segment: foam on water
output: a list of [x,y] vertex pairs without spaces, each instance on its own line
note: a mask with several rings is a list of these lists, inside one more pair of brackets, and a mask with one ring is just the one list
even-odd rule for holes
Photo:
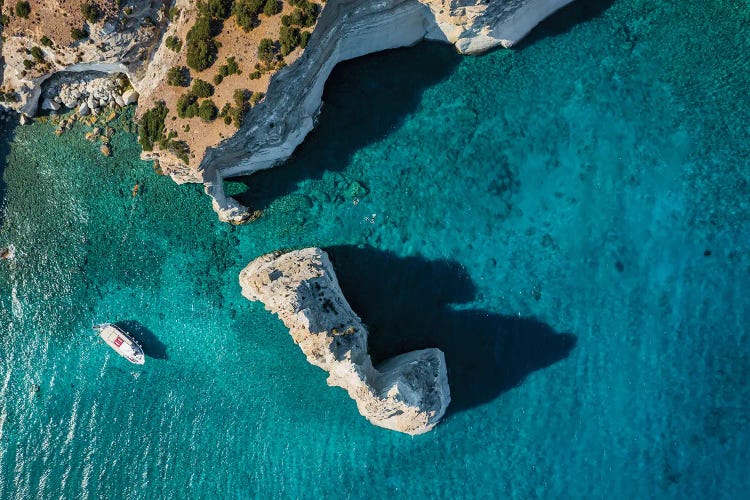
[[[0,263],[0,497],[176,498],[195,497],[614,497],[737,498],[750,488],[749,338],[750,230],[749,4],[714,0],[685,4],[624,1],[578,3],[548,23],[518,49],[462,59],[448,47],[427,44],[342,64],[328,83],[320,125],[286,166],[228,183],[228,190],[266,214],[259,222],[240,228],[218,223],[199,186],[177,186],[140,161],[134,136],[117,131],[111,158],[103,158],[79,127],[57,139],[44,123],[5,132],[1,245],[15,244],[16,259]],[[433,345],[445,350],[453,401],[448,416],[433,432],[414,439],[368,425],[343,391],[326,387],[324,372],[308,364],[279,321],[240,296],[237,275],[250,259],[271,250],[314,245],[328,249],[347,298],[369,326],[375,359]],[[91,324],[117,320],[140,338],[149,357],[144,367],[133,367],[96,340]]]

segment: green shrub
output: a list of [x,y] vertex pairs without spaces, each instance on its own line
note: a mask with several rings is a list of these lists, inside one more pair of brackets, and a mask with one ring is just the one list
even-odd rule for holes
[[299,44],[302,49],[305,49],[308,43],[311,36],[311,32],[307,31],[302,31],[300,35],[300,44]]
[[197,108],[197,104],[196,103],[197,97],[190,92],[189,92],[180,96],[176,104],[176,109],[177,113],[180,118],[192,118],[197,113],[197,109],[190,109],[192,104]]
[[272,16],[280,13],[282,9],[281,3],[277,0],[267,0],[263,8],[263,13],[267,16]]
[[223,76],[219,73],[218,73],[213,77],[213,81],[215,85],[217,85],[221,84],[223,80]]
[[258,56],[260,60],[264,62],[269,63],[273,60],[274,56],[275,48],[272,39],[265,38],[260,41],[258,48]]
[[294,25],[302,27],[310,27],[314,25],[319,14],[319,5],[305,0],[289,3],[297,7],[290,15],[282,16],[282,24],[286,26]]
[[203,71],[212,65],[216,58],[217,47],[211,33],[211,22],[207,17],[201,16],[196,21],[195,25],[191,28],[187,34],[187,63],[189,67],[197,71]]
[[263,74],[259,71],[257,70],[251,73],[250,72],[249,78],[252,80],[260,79],[262,75]]
[[186,164],[189,164],[189,158],[190,150],[189,146],[186,141],[182,140],[168,140],[166,146],[166,148],[171,152],[179,159]]
[[40,61],[40,62],[44,60],[44,54],[40,47],[36,46],[34,46],[30,51],[31,55],[38,61]]
[[246,31],[249,31],[256,27],[259,23],[258,16],[263,9],[266,0],[235,0],[232,11],[235,17],[237,24]]
[[178,37],[174,36],[168,36],[165,41],[165,45],[171,50],[175,52],[179,52],[182,47],[182,41]]
[[216,19],[226,19],[231,15],[232,0],[205,0],[207,2],[199,1],[197,5],[199,12],[204,16]]
[[10,17],[6,14],[1,14],[0,17],[0,25],[4,26],[2,27],[8,26],[8,25],[10,22]]
[[40,43],[45,46],[49,47],[52,46],[52,40],[45,35],[43,35],[40,40]]
[[88,33],[85,29],[73,28],[71,30],[71,38],[76,41],[82,40],[88,37]]
[[32,68],[34,66],[35,62],[29,59],[25,59],[23,62],[24,67],[28,70]]
[[202,101],[199,108],[198,115],[203,121],[208,122],[215,120],[218,114],[218,109],[212,100],[208,99]]
[[212,96],[214,93],[214,87],[209,83],[205,81],[200,79],[196,79],[193,83],[191,93],[200,98],[204,98]]
[[226,64],[228,75],[232,75],[241,73],[240,72],[239,67],[234,56],[227,58],[227,62]]
[[251,106],[255,106],[255,105],[262,100],[265,95],[263,92],[253,92],[249,99],[249,102]]
[[189,73],[186,67],[182,66],[175,66],[170,68],[167,74],[167,83],[172,86],[188,87],[189,83]]
[[280,29],[279,39],[281,52],[282,56],[286,56],[301,43],[301,37],[299,28],[283,26]]
[[236,89],[233,94],[233,100],[236,107],[244,110],[247,106],[247,100],[251,94],[248,90],[242,89]]
[[28,1],[22,0],[18,0],[15,5],[15,12],[16,16],[24,18],[28,18],[31,11],[31,7]]
[[96,23],[99,19],[101,15],[101,12],[98,6],[93,3],[87,2],[80,5],[82,13],[88,22],[92,23]]
[[165,130],[164,121],[168,113],[168,109],[163,101],[160,101],[155,107],[147,111],[141,118],[139,122],[139,142],[145,151],[153,151],[154,144],[163,142],[166,139],[164,133]]

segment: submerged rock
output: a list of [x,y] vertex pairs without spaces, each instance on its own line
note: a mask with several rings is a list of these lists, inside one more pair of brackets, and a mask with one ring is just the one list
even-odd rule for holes
[[414,351],[394,357],[374,367],[367,351],[368,332],[361,320],[352,310],[343,295],[327,254],[319,248],[309,248],[285,253],[267,254],[252,261],[239,275],[243,295],[250,300],[263,302],[268,310],[276,314],[290,330],[293,339],[300,347],[310,363],[329,372],[328,385],[343,387],[356,402],[360,413],[375,425],[413,435],[428,432],[440,421],[450,401],[450,394],[443,351],[435,348]]
[[12,244],[7,247],[1,250],[0,251],[0,259],[7,260],[13,260],[15,257],[15,253],[16,251],[14,245],[13,246]]
[[100,151],[104,156],[108,157],[111,156],[111,150],[109,146],[105,144],[104,144],[100,146]]

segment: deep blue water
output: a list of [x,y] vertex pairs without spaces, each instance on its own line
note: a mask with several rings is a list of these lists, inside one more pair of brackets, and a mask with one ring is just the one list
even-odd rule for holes
[[[114,157],[104,159],[79,127],[57,139],[45,123],[2,132],[4,208],[0,247],[12,243],[19,249],[13,262],[0,260],[0,497],[166,498],[257,497],[743,498],[750,487],[750,343],[747,324],[750,319],[750,121],[747,92],[750,87],[750,5],[744,1],[666,2],[625,1],[580,3],[560,13],[515,50],[461,58],[449,47],[425,44],[340,64],[327,86],[320,125],[286,166],[230,182],[227,190],[265,213],[260,221],[240,228],[219,224],[199,186],[176,186],[139,159],[135,137],[120,130],[113,141]],[[411,349],[436,345],[445,351],[453,401],[447,417],[432,433],[413,438],[368,425],[342,390],[325,386],[325,373],[308,364],[277,318],[240,296],[237,274],[249,261],[267,251],[315,245],[329,250],[346,296],[370,327],[371,351],[379,359]],[[133,368],[92,337],[91,324],[107,320],[121,320],[143,340],[149,358],[143,368]]]

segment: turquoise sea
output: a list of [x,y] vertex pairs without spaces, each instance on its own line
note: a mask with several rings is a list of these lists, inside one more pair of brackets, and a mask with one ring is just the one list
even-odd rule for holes
[[[134,135],[117,131],[111,159],[102,157],[81,126],[57,139],[48,124],[3,129],[0,246],[16,245],[16,260],[0,262],[0,498],[727,498],[746,498],[750,486],[750,4],[745,0],[705,0],[701,2],[582,1],[556,14],[516,49],[460,58],[450,47],[428,43],[340,64],[328,82],[320,125],[285,166],[228,183],[228,191],[265,213],[259,222],[237,228],[218,222],[199,186],[178,186],[139,160]],[[258,304],[243,300],[236,277],[249,260],[271,250],[319,245],[330,252],[345,294],[370,328],[371,351],[379,359],[410,349],[435,346],[445,350],[453,399],[448,415],[433,432],[413,438],[369,425],[342,389],[326,387],[324,372],[308,364],[281,323]],[[94,338],[91,324],[119,320],[143,341],[149,358],[143,367],[132,366]]]

